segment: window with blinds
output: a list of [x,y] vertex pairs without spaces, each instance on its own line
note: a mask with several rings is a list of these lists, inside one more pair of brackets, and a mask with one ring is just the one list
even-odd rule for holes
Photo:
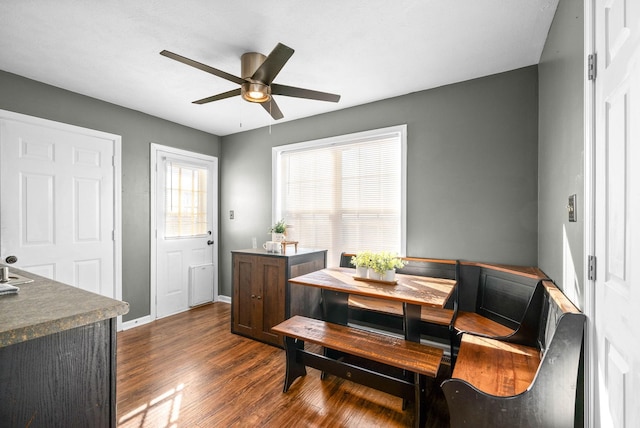
[[295,239],[303,247],[328,249],[328,266],[337,266],[341,251],[353,252],[364,250],[380,251],[384,250],[405,254],[405,240],[406,125],[339,137],[278,147],[274,148],[275,218],[284,218],[288,226],[289,239]]
[[207,234],[207,169],[191,165],[185,165],[174,162],[166,162],[165,181],[165,238],[189,237]]

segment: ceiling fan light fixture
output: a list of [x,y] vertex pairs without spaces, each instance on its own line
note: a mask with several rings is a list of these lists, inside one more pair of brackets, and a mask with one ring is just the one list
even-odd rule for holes
[[247,101],[257,103],[261,103],[269,101],[271,98],[271,90],[269,86],[258,82],[246,82],[241,85],[241,94],[243,98]]

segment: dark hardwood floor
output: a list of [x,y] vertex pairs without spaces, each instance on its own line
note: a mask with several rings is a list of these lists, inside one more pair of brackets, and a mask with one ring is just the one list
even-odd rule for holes
[[[319,370],[307,369],[307,375],[295,381],[287,393],[282,393],[285,365],[285,354],[281,349],[230,333],[230,304],[214,303],[123,332],[118,333],[117,376],[117,425],[122,428],[201,427],[398,427],[413,426],[412,408],[402,411],[402,399],[332,376],[321,382]],[[429,405],[427,427],[448,427],[448,410],[439,388],[439,379]]]

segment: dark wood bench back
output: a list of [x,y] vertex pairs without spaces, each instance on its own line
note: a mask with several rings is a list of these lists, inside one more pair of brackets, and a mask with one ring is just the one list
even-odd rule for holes
[[477,293],[476,306],[473,311],[481,315],[514,329],[519,325],[537,284],[543,277],[534,277],[502,271],[491,267],[481,266],[477,286]]
[[[455,279],[455,260],[441,259],[435,259],[411,257],[402,257],[406,265],[402,268],[395,269],[397,273],[404,274],[435,277],[440,278]],[[340,267],[355,268],[351,263],[351,258],[356,254],[343,252],[340,257]]]
[[[538,281],[526,305],[524,313],[514,332],[506,336],[493,337],[504,342],[540,348],[540,344],[545,343],[545,333],[544,326],[541,330],[542,318],[546,316],[546,308],[548,308],[548,300],[545,299],[545,288],[542,281]],[[492,337],[487,335],[473,332],[473,334],[483,337]]]
[[[416,257],[402,257],[406,265],[402,268],[397,268],[396,273],[439,278],[456,279],[456,260],[420,258]],[[355,254],[343,252],[340,257],[340,267],[355,268],[351,263],[351,257]],[[447,302],[451,305],[453,303]]]

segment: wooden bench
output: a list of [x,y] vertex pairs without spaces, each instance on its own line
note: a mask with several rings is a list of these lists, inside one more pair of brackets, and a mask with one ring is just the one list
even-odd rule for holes
[[[287,392],[292,383],[299,377],[306,375],[306,367],[313,367],[328,373],[371,387],[414,402],[415,426],[420,426],[425,413],[423,396],[427,377],[433,379],[437,376],[443,354],[441,349],[432,347],[400,338],[371,332],[360,329],[295,315],[271,329],[285,337],[286,371],[283,391]],[[405,375],[396,377],[388,374],[388,370],[378,371],[348,362],[347,358],[334,359],[327,356],[327,349],[333,350],[368,361],[403,370]],[[323,356],[304,349],[305,342],[321,345],[325,351]]]
[[538,319],[537,345],[532,346],[522,345],[522,336],[491,337],[484,335],[463,334],[452,378],[443,382],[442,387],[449,408],[451,427],[471,426],[478,427],[574,427],[576,390],[585,318],[554,284],[549,281],[542,281],[544,297]]

